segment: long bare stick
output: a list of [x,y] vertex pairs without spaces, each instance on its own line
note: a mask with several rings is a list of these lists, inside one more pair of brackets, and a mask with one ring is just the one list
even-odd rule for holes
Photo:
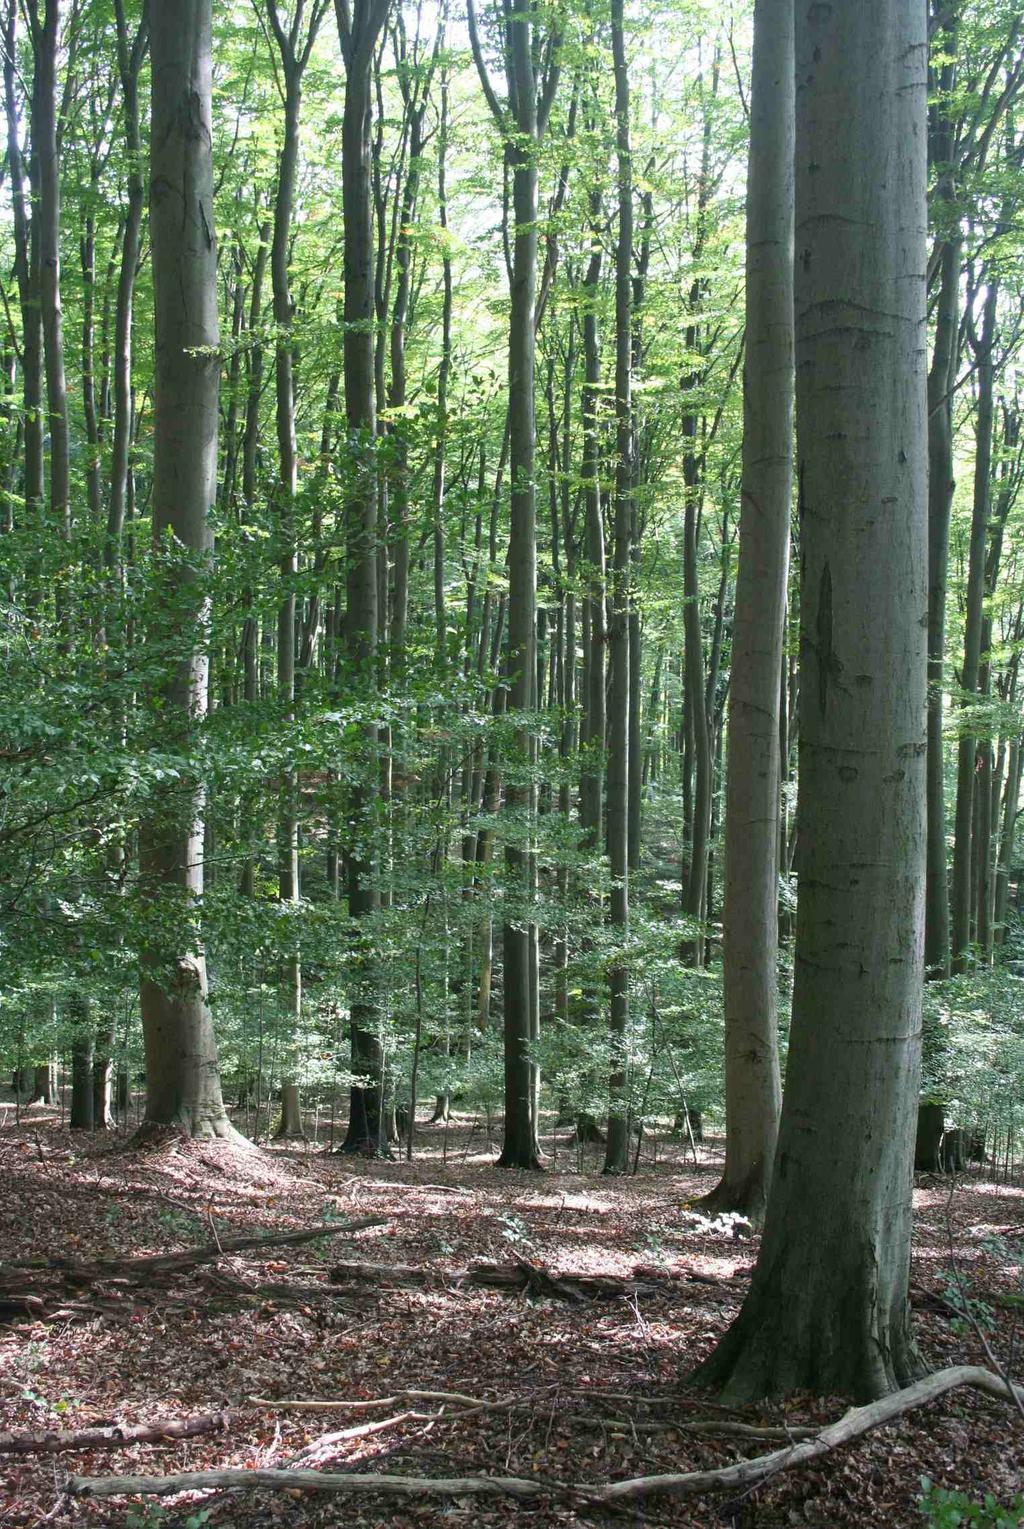
[[1024,1397],[1024,1389],[1009,1385],[993,1372],[976,1366],[954,1366],[934,1373],[912,1385],[872,1403],[853,1408],[814,1437],[770,1453],[713,1470],[639,1477],[595,1486],[573,1486],[513,1477],[481,1476],[438,1478],[365,1474],[330,1474],[313,1471],[224,1469],[159,1477],[70,1477],[67,1489],[71,1496],[163,1496],[212,1488],[298,1490],[352,1494],[365,1492],[391,1496],[509,1496],[520,1498],[561,1494],[593,1504],[610,1504],[657,1495],[679,1496],[724,1489],[748,1489],[774,1475],[823,1456],[875,1428],[960,1387],[970,1387],[1014,1403]]

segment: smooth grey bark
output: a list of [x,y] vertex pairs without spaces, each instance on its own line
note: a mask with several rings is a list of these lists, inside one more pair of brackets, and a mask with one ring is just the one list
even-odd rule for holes
[[[392,502],[394,507],[393,584],[389,640],[393,673],[401,673],[405,660],[410,556],[409,539],[409,482],[407,433],[402,417],[407,401],[406,345],[411,296],[415,228],[424,155],[426,114],[434,71],[445,36],[446,18],[442,12],[433,49],[426,66],[406,56],[404,28],[400,34],[399,82],[408,124],[409,142],[408,170],[404,182],[395,251],[395,288],[389,339],[391,372],[387,403],[398,421],[393,446]],[[438,418],[433,487],[435,562],[435,621],[440,631],[443,623],[443,524],[440,513],[444,492],[445,437],[447,425],[447,392],[451,363],[452,284],[451,259],[447,243],[447,202],[446,153],[448,129],[448,76],[442,80],[437,169],[438,219],[442,233],[443,327],[441,360],[437,388]]]
[[903,1385],[921,1372],[911,1333],[909,1297],[913,1136],[919,1083],[925,887],[927,522],[925,242],[927,49],[924,7],[884,0],[828,7],[799,0],[795,8],[796,108],[796,380],[802,555],[799,884],[792,1028],[778,1146],[765,1226],[750,1291],[739,1316],[699,1374],[736,1400],[805,1389],[873,1398]]
[[37,1063],[33,1069],[33,1077],[31,1103],[39,1102],[51,1105],[57,1103],[57,1070],[55,1061],[52,1057],[44,1063]]
[[118,68],[121,86],[124,140],[127,160],[127,201],[115,308],[113,362],[113,386],[114,408],[105,554],[107,567],[113,570],[118,566],[127,505],[132,425],[132,332],[135,284],[140,256],[145,194],[140,125],[139,79],[149,40],[148,3],[144,4],[135,37],[130,37],[125,15],[124,0],[115,0]]
[[[996,317],[997,281],[988,282],[983,302],[981,328],[974,344],[978,383],[978,398],[975,425],[975,466],[964,625],[964,652],[960,686],[963,708],[969,707],[978,689],[982,648],[983,608],[991,499],[991,472],[994,417],[994,348]],[[967,712],[962,721],[957,756],[957,781],[951,903],[953,972],[963,972],[969,963],[972,938],[971,918],[976,861],[972,841],[978,739]]]
[[114,1125],[113,1106],[113,1055],[115,1043],[115,1020],[112,1014],[103,1018],[96,1028],[93,1051],[91,1084],[92,1094],[93,1128],[99,1130],[109,1129]]
[[[508,102],[500,103],[488,76],[471,0],[468,9],[470,39],[484,94],[506,146],[506,161],[511,170],[513,220],[509,333],[509,389],[511,526],[509,548],[508,650],[509,706],[524,719],[517,732],[518,768],[505,793],[508,812],[530,821],[537,807],[532,777],[537,748],[524,715],[536,707],[537,568],[535,454],[535,316],[537,289],[538,148],[543,140],[558,81],[560,39],[551,32],[543,49],[529,0],[511,0],[505,23],[504,61],[509,90]],[[536,865],[531,849],[514,842],[506,847],[506,864],[514,897],[521,904],[517,920],[504,923],[503,934],[505,1086],[504,1142],[498,1165],[535,1169],[541,1167],[537,1113],[539,1074],[530,1052],[540,1033],[537,994],[537,928],[529,913],[535,890]],[[536,59],[544,52],[548,59],[539,81]]]
[[[303,31],[303,6],[296,5],[291,23],[285,27],[276,0],[266,0],[267,19],[279,53],[284,115],[270,257],[275,335],[275,414],[278,449],[278,471],[275,506],[283,544],[279,565],[281,588],[277,630],[277,696],[286,713],[291,716],[296,694],[296,582],[299,564],[295,522],[295,499],[299,482],[295,417],[293,301],[288,274],[295,192],[299,165],[302,81],[328,1],[316,0]],[[293,1076],[302,1018],[302,965],[299,951],[287,955],[283,1000],[286,1012],[281,1115],[276,1135],[280,1137],[303,1134],[299,1087]],[[278,892],[281,903],[295,907],[300,899],[298,797],[297,772],[288,769],[284,775],[278,831]]]
[[[79,245],[82,283],[81,362],[83,420],[85,428],[86,452],[85,475],[89,518],[94,526],[100,522],[102,496],[101,485],[101,456],[95,382],[95,219],[90,209],[86,215]],[[102,159],[94,143],[90,159],[90,201],[96,195]]]
[[71,1056],[72,1072],[72,1083],[69,1125],[72,1130],[93,1130],[94,1124],[93,1074],[93,1043],[92,1024],[89,1001],[78,991],[70,994],[67,1004],[67,1016],[72,1028]]
[[49,499],[52,523],[61,536],[71,535],[70,475],[67,391],[65,371],[60,269],[60,179],[57,108],[57,56],[60,37],[59,0],[45,0],[42,20],[39,15],[38,0],[31,0],[27,9],[34,59],[31,105],[32,153],[37,166],[38,190],[32,225],[38,225],[39,296],[41,311],[50,449]]
[[929,644],[928,751],[927,771],[928,811],[925,972],[932,978],[944,978],[950,972],[950,925],[945,812],[944,679],[950,518],[954,488],[953,434],[953,391],[958,363],[960,282],[962,256],[955,197],[953,127],[945,100],[954,85],[957,29],[954,7],[943,26],[946,61],[931,82],[938,97],[930,109],[928,152],[935,176],[934,215],[945,223],[939,234],[939,289],[935,311],[934,341],[928,377]]
[[[152,513],[160,582],[159,603],[148,635],[168,665],[162,703],[174,746],[185,751],[208,706],[207,597],[202,587],[214,550],[208,515],[216,496],[219,375],[216,254],[213,220],[211,0],[161,0],[152,17],[152,116],[150,140],[150,215],[155,323]],[[189,928],[191,907],[203,891],[204,792],[197,781],[176,801],[153,803],[139,829],[141,887],[159,922],[141,961],[141,1006],[146,1068],[146,1124],[175,1126],[190,1136],[239,1138],[227,1118],[221,1092],[216,1043],[208,1004],[205,954]]]
[[[343,361],[346,415],[353,482],[345,512],[348,562],[345,639],[351,682],[369,692],[375,681],[378,642],[377,475],[374,446],[376,419],[374,356],[374,244],[371,191],[372,72],[376,43],[387,17],[390,0],[335,0],[339,37],[346,70],[346,89],[342,136],[343,211],[345,220]],[[383,1059],[373,962],[366,956],[350,1005],[352,1069],[363,1081],[351,1088],[349,1121],[342,1150],[380,1156],[388,1149],[384,1136]],[[348,910],[356,920],[371,916],[381,905],[373,851],[362,850],[348,855]],[[352,791],[351,814],[361,838],[371,831],[377,791],[373,776],[378,728],[371,722],[364,725],[368,765],[365,781]]]
[[[242,497],[246,514],[250,514],[255,503],[257,488],[257,458],[259,439],[259,415],[263,384],[264,352],[259,336],[263,301],[263,291],[271,239],[271,225],[264,220],[259,229],[259,243],[253,263],[248,319],[250,343],[247,349],[247,390],[242,445]],[[250,703],[258,700],[260,689],[258,650],[259,635],[257,618],[252,614],[253,592],[247,589],[242,599],[247,614],[244,620],[242,638],[243,698]],[[254,871],[252,863],[247,861],[242,881],[251,887]]]
[[1010,876],[1013,863],[1014,842],[1018,815],[1024,758],[1020,738],[1014,738],[1010,745],[1004,794],[1002,823],[996,865],[994,915],[994,937],[997,944],[1002,944],[1005,937]]
[[705,1202],[717,1210],[738,1211],[760,1224],[767,1204],[782,1099],[778,1053],[778,892],[782,666],[787,597],[792,481],[793,389],[793,177],[794,109],[793,0],[756,0],[750,106],[751,119],[746,222],[746,340],[743,393],[744,417],[739,559],[733,619],[725,827],[724,958],[726,1161],[722,1179]]
[[[704,451],[699,441],[700,416],[697,405],[688,398],[682,422],[682,433],[686,443],[683,458],[684,502],[683,563],[685,695],[688,756],[684,755],[684,841],[688,843],[690,861],[683,874],[682,912],[702,923],[707,915],[708,856],[710,851],[713,796],[714,741],[707,699],[707,674],[703,646],[698,569],[698,538],[705,466]],[[701,332],[700,307],[706,288],[706,278],[699,272],[707,237],[707,211],[711,195],[711,158],[712,126],[710,111],[705,106],[692,257],[696,271],[689,288],[685,348],[689,356],[703,356],[707,343]],[[695,965],[703,965],[704,939],[700,936],[685,944],[683,955]],[[686,392],[697,389],[706,376],[706,363],[691,370],[683,381]],[[685,832],[691,766],[693,786],[689,834]],[[716,52],[711,79],[711,96],[718,94],[718,61]]]
[[[613,572],[610,643],[611,678],[608,739],[607,848],[611,878],[609,917],[613,938],[624,952],[629,936],[629,884],[630,646],[631,566],[634,495],[632,386],[633,200],[630,130],[630,93],[623,27],[623,0],[611,0],[611,31],[615,87],[618,223],[615,269],[615,397],[616,441]],[[604,1173],[627,1172],[629,1140],[627,1042],[629,1019],[629,966],[624,954],[609,970],[609,1032],[610,1054],[609,1098]]]
[[[999,809],[1004,743],[1000,747],[1000,758],[996,760],[991,739],[986,737],[980,742],[981,765],[975,780],[977,807],[972,849],[975,942],[981,962],[991,964],[994,952],[996,865]],[[998,489],[989,522],[984,575],[984,593],[978,690],[980,696],[989,700],[992,688],[993,604],[998,588],[1005,527],[1016,496],[1016,487],[1005,448],[1013,446],[1004,433],[1002,444],[1004,451],[997,481]]]
[[38,229],[32,211],[32,199],[19,132],[19,108],[17,94],[17,32],[18,0],[8,0],[4,30],[4,76],[7,129],[7,166],[11,182],[11,204],[15,251],[14,262],[22,320],[21,374],[22,378],[24,493],[26,511],[30,524],[42,506],[45,492],[42,401],[43,385],[42,335],[39,286]]
[[597,231],[601,221],[601,193],[599,187],[592,189],[589,200],[591,251],[583,285],[584,382],[581,403],[582,425],[581,477],[585,504],[585,594],[583,612],[584,657],[582,742],[585,750],[580,779],[579,816],[585,844],[592,847],[602,843],[603,787],[606,720],[605,657],[606,650],[605,557],[604,523],[601,499],[599,426],[597,418],[601,378],[597,307],[604,247]]

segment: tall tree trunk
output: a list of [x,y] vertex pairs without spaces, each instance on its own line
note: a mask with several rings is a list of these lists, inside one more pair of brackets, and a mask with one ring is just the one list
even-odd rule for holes
[[[486,71],[471,0],[468,11],[470,38],[484,93],[506,142],[506,161],[512,173],[513,240],[510,275],[509,388],[511,519],[509,550],[508,649],[509,705],[522,717],[537,706],[536,666],[537,606],[535,443],[535,318],[537,282],[538,146],[543,136],[558,80],[558,41],[552,37],[545,78],[538,84],[536,58],[541,50],[530,0],[511,0],[505,32],[505,63],[510,97],[507,108],[500,106]],[[537,863],[529,845],[513,842],[505,848],[510,898],[518,905],[516,917],[503,928],[505,1105],[504,1142],[499,1164],[506,1167],[539,1168],[540,1156],[537,1114],[539,1075],[533,1053],[539,1034],[537,927],[532,914]],[[531,820],[537,807],[532,774],[537,744],[524,720],[517,730],[517,771],[525,774],[526,782],[512,778],[505,794],[509,813]],[[516,132],[509,133],[510,115]]]
[[94,1128],[93,1065],[93,1036],[89,1001],[79,992],[75,992],[68,1000],[67,1015],[72,1027],[71,1059],[72,1065],[72,1091],[69,1121],[70,1129],[90,1130]]
[[585,844],[592,849],[602,844],[603,785],[606,720],[605,657],[606,648],[604,523],[601,500],[599,426],[597,417],[601,378],[597,309],[603,249],[598,230],[601,219],[601,192],[595,187],[590,196],[589,212],[591,251],[583,288],[584,383],[581,404],[583,438],[581,472],[585,506],[585,539],[584,668],[582,741],[584,750],[579,796],[579,816]]
[[763,1220],[771,1181],[781,1100],[777,1033],[780,744],[783,648],[787,595],[792,477],[793,376],[793,0],[758,0],[755,7],[746,237],[746,333],[743,453],[739,557],[733,624],[726,804],[724,955],[726,1162],[722,1179],[707,1200],[715,1209],[741,1212],[757,1224]]
[[[970,534],[961,693],[968,708],[978,689],[982,645],[983,609],[991,498],[991,467],[994,418],[994,359],[997,283],[988,283],[983,304],[981,330],[975,346],[978,386],[973,510]],[[962,720],[957,759],[957,783],[952,885],[952,951],[954,972],[963,972],[968,965],[972,940],[971,915],[976,867],[972,838],[977,737],[968,713]]]
[[33,220],[38,219],[40,296],[50,445],[50,510],[53,527],[66,538],[71,528],[69,440],[60,273],[60,171],[58,155],[57,90],[56,70],[59,39],[59,0],[45,0],[43,20],[39,19],[38,0],[31,0],[29,14],[35,65],[31,101],[32,152],[38,167],[38,198]]
[[105,555],[108,568],[116,569],[120,561],[120,544],[126,515],[132,424],[132,332],[135,282],[139,263],[145,195],[145,184],[142,165],[140,115],[138,95],[139,77],[148,42],[148,6],[133,39],[129,39],[123,0],[115,0],[118,57],[128,172],[127,203],[115,308],[113,374],[114,411]]
[[[161,588],[149,638],[168,666],[162,704],[173,746],[185,753],[208,705],[208,596],[205,591],[214,545],[208,516],[216,496],[219,373],[216,256],[213,226],[211,0],[163,0],[154,9],[152,30],[151,227],[155,321],[154,442],[152,493],[153,531]],[[146,900],[163,903],[142,961],[141,1006],[146,1066],[146,1123],[175,1126],[192,1136],[237,1137],[224,1109],[202,944],[189,926],[192,907],[203,891],[204,791],[198,781],[182,789],[183,801],[153,803],[140,827],[140,871]]]
[[996,869],[994,932],[996,943],[1001,945],[1005,938],[1010,874],[1014,863],[1014,844],[1018,812],[1024,759],[1020,738],[1014,738],[1010,746],[1007,770],[1007,778],[1003,801],[1003,815]]
[[[298,572],[297,528],[295,524],[298,462],[295,419],[293,303],[288,274],[294,202],[298,170],[302,79],[324,12],[324,3],[314,4],[304,33],[301,28],[302,12],[297,10],[294,23],[286,32],[278,11],[277,0],[266,0],[267,18],[279,51],[284,103],[283,139],[279,163],[270,259],[275,328],[275,410],[278,451],[276,510],[283,546],[279,566],[281,589],[277,630],[277,684],[279,701],[288,716],[292,716],[296,692],[296,583]],[[282,1072],[282,1111],[277,1132],[279,1138],[303,1134],[300,1093],[295,1077],[302,1020],[302,957],[297,949],[285,955],[286,973],[283,989],[285,1039]],[[299,867],[298,777],[294,770],[284,772],[278,833],[278,890],[281,903],[294,909],[300,900]]]
[[[936,170],[935,213],[951,224],[941,231],[939,291],[936,306],[933,351],[928,375],[929,641],[928,748],[928,818],[925,963],[927,976],[940,979],[950,974],[949,911],[945,809],[944,682],[945,635],[950,519],[954,485],[953,438],[953,389],[957,367],[961,250],[953,173],[953,132],[946,105],[940,98],[932,105],[928,139],[929,158]],[[956,10],[951,7],[944,25],[946,60],[933,84],[947,94],[955,82]]]
[[610,912],[611,936],[623,951],[609,972],[610,1005],[609,1024],[610,1057],[609,1104],[604,1172],[621,1174],[628,1169],[628,1085],[629,967],[624,953],[629,936],[629,868],[630,663],[631,547],[634,504],[633,436],[631,380],[633,336],[632,327],[633,204],[630,134],[630,95],[623,26],[623,0],[611,0],[611,27],[614,65],[618,193],[618,234],[615,278],[615,386],[616,444],[613,576],[610,653],[611,685],[609,712],[607,847],[611,877]]
[[796,381],[802,524],[801,648],[806,669],[800,708],[800,877],[792,1029],[775,1170],[757,1264],[744,1307],[701,1373],[733,1399],[807,1390],[875,1398],[921,1373],[911,1334],[909,1298],[913,1125],[918,1091],[924,930],[927,544],[927,432],[925,358],[926,35],[924,7],[893,0],[863,0],[855,6],[796,6]]
[[[370,161],[372,100],[371,80],[376,42],[387,16],[388,0],[336,0],[336,12],[346,72],[346,89],[342,138],[343,208],[346,234],[344,252],[344,371],[346,416],[352,461],[352,485],[346,507],[347,571],[346,643],[351,682],[369,696],[375,687],[378,632],[376,416],[374,361],[374,256]],[[376,1156],[387,1151],[383,1130],[383,1052],[375,974],[367,937],[350,1009],[352,1068],[360,1081],[351,1088],[349,1124],[342,1150]],[[364,844],[372,829],[376,792],[376,725],[365,723],[366,764],[363,782],[352,793],[352,813],[358,843],[348,857],[348,906],[355,920],[371,917],[381,905],[374,853]]]
[[25,511],[30,524],[36,523],[45,493],[42,402],[43,384],[42,336],[40,311],[37,220],[32,213],[32,189],[26,182],[25,165],[19,132],[19,104],[17,96],[17,30],[18,0],[8,0],[4,32],[4,75],[7,128],[7,164],[11,182],[11,199],[15,252],[14,260],[22,319],[22,348],[21,363],[24,442],[23,446]]

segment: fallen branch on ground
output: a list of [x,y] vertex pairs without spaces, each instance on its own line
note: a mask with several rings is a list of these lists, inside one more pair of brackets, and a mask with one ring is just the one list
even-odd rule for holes
[[[180,1252],[131,1258],[87,1260],[58,1257],[0,1265],[0,1320],[24,1316],[51,1321],[57,1316],[72,1318],[100,1313],[115,1314],[126,1305],[111,1298],[148,1285],[165,1286],[167,1281],[228,1256],[308,1243],[324,1238],[348,1235],[367,1228],[386,1224],[386,1218],[374,1217],[352,1222],[327,1223],[306,1230],[224,1239]],[[105,1286],[105,1302],[80,1301],[82,1290]]]
[[368,1493],[390,1496],[509,1496],[517,1498],[562,1495],[594,1505],[607,1505],[657,1495],[679,1496],[724,1489],[749,1490],[778,1473],[822,1457],[870,1431],[959,1387],[970,1387],[1015,1404],[1024,1399],[1024,1388],[1009,1385],[993,1372],[976,1366],[954,1366],[934,1373],[912,1385],[872,1403],[852,1409],[811,1438],[768,1453],[712,1470],[639,1477],[593,1486],[571,1486],[514,1477],[482,1476],[439,1478],[367,1474],[331,1474],[314,1471],[225,1469],[156,1477],[70,1477],[67,1489],[72,1497],[159,1496],[210,1489],[244,1489],[305,1490],[343,1494]]
[[384,1218],[376,1217],[352,1222],[327,1223],[299,1231],[224,1239],[180,1252],[123,1259],[111,1259],[88,1262],[58,1259],[52,1260],[50,1266],[60,1271],[68,1281],[91,1283],[105,1278],[146,1279],[155,1274],[180,1273],[232,1254],[261,1251],[272,1248],[301,1245],[316,1240],[348,1234],[371,1227],[385,1224]]
[[275,1410],[342,1410],[359,1411],[386,1408],[405,1401],[427,1401],[445,1405],[455,1405],[475,1411],[506,1410],[516,1404],[513,1398],[490,1401],[461,1393],[416,1389],[403,1389],[388,1396],[375,1399],[345,1400],[336,1399],[324,1400],[309,1399],[305,1400],[272,1399],[248,1397],[249,1405]]
[[0,1434],[0,1454],[58,1453],[72,1451],[119,1449],[145,1443],[163,1443],[226,1431],[237,1414],[223,1412],[186,1419],[161,1419],[140,1425],[118,1424],[88,1427],[69,1431],[20,1431]]
[[364,1281],[386,1286],[425,1287],[444,1285],[453,1288],[473,1287],[491,1289],[507,1294],[525,1294],[536,1298],[557,1299],[577,1304],[588,1301],[629,1299],[673,1287],[681,1279],[716,1286],[727,1284],[718,1278],[687,1269],[680,1274],[652,1275],[645,1271],[635,1277],[606,1275],[558,1274],[524,1258],[518,1258],[512,1263],[481,1262],[459,1270],[434,1269],[411,1265],[387,1265],[357,1261],[341,1263],[331,1269],[329,1279],[336,1284]]

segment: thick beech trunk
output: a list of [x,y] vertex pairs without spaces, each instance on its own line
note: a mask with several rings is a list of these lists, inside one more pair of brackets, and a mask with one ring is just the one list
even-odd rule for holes
[[737,1400],[801,1389],[869,1398],[891,1391],[919,1374],[908,1300],[914,1122],[918,1094],[924,933],[927,544],[925,240],[925,129],[927,52],[924,8],[891,0],[827,7],[799,1],[796,7],[796,363],[802,554],[799,893],[792,1028],[776,1162],[763,1237],[748,1298],[701,1375]]
[[775,1151],[781,1096],[777,1033],[781,666],[786,612],[792,476],[793,355],[793,0],[756,0],[751,97],[751,138],[747,200],[746,324],[743,460],[739,563],[733,623],[725,850],[724,952],[726,1161],[723,1178],[707,1200],[715,1209],[739,1211],[758,1224],[764,1218]]
[[[162,587],[149,638],[167,666],[162,707],[175,748],[187,751],[192,731],[206,713],[208,697],[207,597],[203,589],[214,545],[208,516],[216,494],[219,369],[211,130],[211,0],[162,0],[152,13],[151,233],[155,319],[153,530]],[[146,1124],[175,1126],[192,1136],[236,1137],[223,1105],[213,1026],[207,999],[205,955],[188,917],[203,889],[204,793],[198,782],[183,787],[177,799],[153,803],[140,827],[140,869],[143,893],[152,906],[157,930],[143,954],[141,1006],[146,1066]]]

